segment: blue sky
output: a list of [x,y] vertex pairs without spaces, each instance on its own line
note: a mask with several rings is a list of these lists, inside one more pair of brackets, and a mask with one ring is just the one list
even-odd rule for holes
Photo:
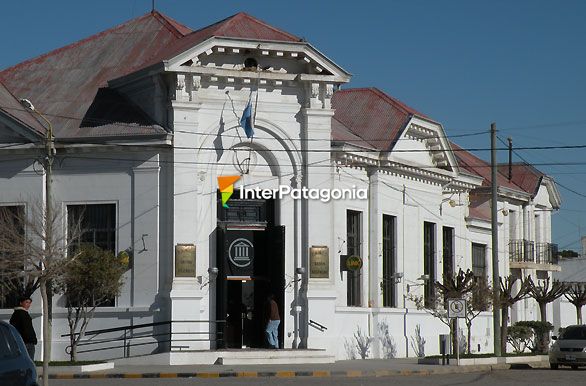
[[[353,75],[351,87],[375,86],[442,123],[449,137],[488,130],[491,122],[497,122],[500,138],[512,137],[515,146],[529,147],[586,144],[586,2],[566,0],[562,2],[532,0],[454,1],[419,1],[365,0],[361,1],[307,0],[290,1],[270,0],[227,1],[157,0],[157,9],[196,30],[240,11],[245,11],[275,26],[306,39]],[[2,42],[1,69],[98,32],[150,11],[151,0],[50,1],[30,0],[3,2],[0,34]],[[586,232],[586,206],[586,164],[585,149],[567,150],[519,150],[519,155],[559,181],[563,204],[553,221],[553,240],[563,248],[579,249],[579,235]],[[489,134],[454,138],[464,148],[487,148],[490,144]],[[506,162],[506,152],[499,152],[499,162]],[[489,160],[489,152],[479,152],[482,158]]]

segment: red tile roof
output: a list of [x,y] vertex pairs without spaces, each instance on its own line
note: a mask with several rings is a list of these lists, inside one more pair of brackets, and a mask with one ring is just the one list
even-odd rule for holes
[[385,151],[391,149],[409,120],[414,115],[427,118],[422,114],[376,88],[357,88],[336,91],[332,98],[332,105],[335,110],[334,117],[354,134],[362,139],[374,148]]
[[[516,163],[511,165],[512,167],[512,177],[511,181],[520,187],[526,192],[534,196],[536,195],[540,186],[542,178],[544,174],[532,166],[525,163]],[[499,171],[504,175],[508,176],[508,164],[498,165]]]
[[170,45],[163,51],[159,57],[153,58],[151,65],[163,59],[170,59],[188,49],[214,36],[219,37],[242,38],[254,40],[297,42],[302,40],[295,36],[271,26],[262,21],[251,16],[243,12],[241,12],[227,18],[211,25],[190,33],[183,38]]
[[354,133],[340,122],[334,117],[332,120],[332,141],[338,141],[343,142],[368,149],[376,150],[376,148],[372,146]]
[[[451,142],[452,149],[459,165],[462,168],[470,173],[474,174],[483,178],[482,186],[487,187],[491,186],[492,177],[491,172],[491,164],[479,158],[470,152],[463,149],[455,143]],[[514,183],[509,181],[504,175],[497,171],[497,185],[518,191],[524,191],[523,189]]]
[[77,42],[16,65],[0,72],[0,79],[18,98],[28,98],[52,121],[56,138],[70,138],[103,135],[104,131],[96,129],[98,123],[110,127],[105,132],[121,135],[165,134],[166,130],[151,121],[145,122],[137,107],[121,100],[121,109],[131,109],[131,114],[114,117],[107,115],[91,117],[95,125],[86,126],[82,124],[100,89],[107,87],[107,82],[170,58],[191,47],[213,36],[280,41],[301,41],[297,37],[273,27],[244,13],[240,13],[207,27],[193,32],[187,27],[157,12],[152,12]]
[[471,200],[469,208],[469,212],[468,217],[483,220],[490,221],[492,217],[490,205],[490,201],[485,198],[481,199],[478,199],[472,196],[471,195]]

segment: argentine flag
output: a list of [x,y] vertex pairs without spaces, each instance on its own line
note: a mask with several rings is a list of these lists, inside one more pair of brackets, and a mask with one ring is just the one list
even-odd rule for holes
[[242,114],[242,116],[240,120],[240,125],[245,131],[247,138],[250,138],[254,136],[252,117],[252,106],[251,101],[249,101]]

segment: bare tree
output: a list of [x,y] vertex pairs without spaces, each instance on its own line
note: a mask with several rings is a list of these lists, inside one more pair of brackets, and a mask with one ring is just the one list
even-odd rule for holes
[[[530,286],[529,294],[539,304],[541,322],[547,322],[546,316],[547,305],[562,296],[567,290],[566,285],[558,280],[551,281],[549,277],[546,279],[538,280],[537,285],[533,280],[529,279],[530,283],[529,288]],[[541,337],[537,337],[541,340],[541,347],[547,347],[548,343],[548,332],[543,332]]]
[[[529,296],[531,279],[528,277],[524,280],[512,275],[508,276],[499,278],[500,287],[499,296],[499,304],[501,308],[501,352],[506,354],[507,343],[509,311],[510,307],[519,301],[528,297]],[[514,285],[519,279],[519,286]]]
[[[464,271],[460,268],[457,274],[453,276],[443,276],[443,283],[437,282],[436,281],[435,286],[442,296],[444,304],[449,299],[463,299],[468,298],[468,296],[474,289],[476,285],[474,273],[470,270]],[[450,324],[450,328],[452,332],[452,347],[456,348],[458,336],[455,335],[457,319],[453,319]],[[468,331],[468,338],[470,338],[470,331]],[[470,344],[468,341],[468,350]]]
[[[447,300],[453,298],[462,299],[467,294],[471,292],[475,286],[474,275],[472,271],[468,270],[465,272],[460,268],[458,273],[453,276],[444,276],[443,283],[436,282],[434,287],[436,292],[433,297],[433,303],[426,305],[424,297],[410,294],[407,298],[415,303],[417,309],[422,309],[433,316],[437,318],[443,323],[450,328],[451,331],[455,332],[455,327],[456,319],[452,320],[448,317],[447,304]],[[457,338],[454,332],[452,338],[452,352],[455,352],[455,348],[457,344]]]
[[565,293],[567,289],[566,285],[558,280],[551,281],[549,277],[546,279],[537,280],[537,284],[530,279],[530,290],[529,295],[538,303],[540,310],[540,317],[542,322],[546,322],[546,309],[547,305],[560,297]]
[[582,324],[582,319],[581,310],[583,305],[586,305],[586,283],[580,283],[576,282],[574,283],[566,283],[567,291],[564,295],[568,301],[574,305],[576,309],[577,324]]
[[[3,280],[12,280],[16,278],[23,278],[22,282],[27,284],[29,289],[40,289],[42,304],[43,332],[43,385],[48,385],[48,368],[51,352],[51,320],[49,312],[50,304],[51,282],[61,275],[68,262],[74,260],[76,256],[67,256],[70,245],[80,236],[80,228],[79,223],[71,224],[67,232],[64,232],[61,225],[65,223],[59,211],[54,208],[47,210],[41,202],[28,207],[30,213],[19,212],[0,211],[0,249],[2,253],[0,257],[0,270],[3,276]],[[22,228],[13,225],[21,224]]]

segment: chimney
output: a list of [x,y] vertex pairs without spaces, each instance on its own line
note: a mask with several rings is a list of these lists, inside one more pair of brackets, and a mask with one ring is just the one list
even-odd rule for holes
[[581,253],[581,257],[586,257],[586,236],[582,236],[581,239],[581,244],[582,248]]

